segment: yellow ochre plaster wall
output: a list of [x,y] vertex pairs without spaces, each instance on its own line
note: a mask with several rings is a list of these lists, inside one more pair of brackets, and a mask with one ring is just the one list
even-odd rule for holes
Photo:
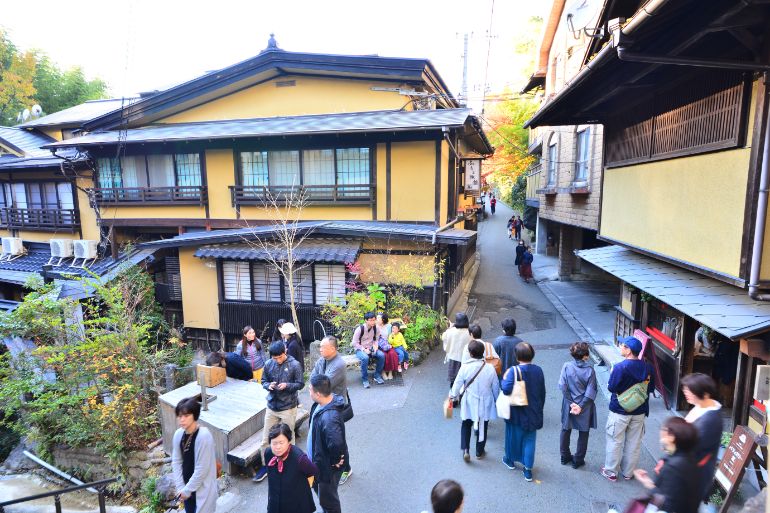
[[[750,148],[738,149],[605,170],[601,218],[601,235],[612,239],[736,277],[739,273],[742,231]],[[726,221],[731,229],[721,229]]]
[[431,286],[434,282],[434,255],[405,255],[371,254],[361,254],[358,259],[362,271],[361,278],[364,282],[391,283],[393,280],[388,276],[399,276],[404,274],[411,276],[412,272],[421,272],[423,286]]
[[440,197],[440,211],[439,224],[442,225],[447,222],[450,214],[448,210],[449,208],[448,199],[449,177],[449,152],[451,151],[447,142],[442,140],[441,147],[441,157],[440,155],[441,170],[440,174],[441,178]]
[[48,136],[56,140],[57,141],[61,141],[62,139],[62,132],[60,128],[44,128],[39,130]]
[[435,160],[436,154],[434,141],[392,143],[391,152],[391,221],[418,221],[431,223],[435,222]]
[[229,187],[235,184],[235,170],[234,155],[232,150],[206,150],[205,154],[206,174],[208,189],[209,207],[210,217],[216,219],[236,219],[236,213],[232,205],[231,196]]
[[179,248],[179,255],[182,294],[183,314],[186,327],[196,328],[219,329],[218,307],[218,295],[217,272],[215,268],[207,267],[202,260],[193,256],[197,248]]
[[102,206],[101,211],[102,219],[106,221],[113,219],[174,219],[178,218],[193,219],[205,219],[205,207],[194,205],[181,206],[153,205],[151,206]]
[[[394,84],[354,80],[292,76],[284,76],[231,94],[157,121],[159,123],[180,123],[219,120],[338,113],[400,109],[409,99],[396,92],[378,91],[370,90],[376,86],[393,88]],[[285,82],[294,80],[297,85],[285,87],[277,87],[275,82]]]

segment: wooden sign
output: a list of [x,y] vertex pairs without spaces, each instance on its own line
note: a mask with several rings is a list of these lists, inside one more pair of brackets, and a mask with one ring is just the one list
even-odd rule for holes
[[722,513],[727,511],[734,496],[737,491],[740,482],[744,474],[746,466],[754,453],[756,449],[756,435],[749,429],[745,426],[737,426],[734,432],[730,442],[717,468],[715,476],[715,481],[726,493],[725,499],[719,511]]

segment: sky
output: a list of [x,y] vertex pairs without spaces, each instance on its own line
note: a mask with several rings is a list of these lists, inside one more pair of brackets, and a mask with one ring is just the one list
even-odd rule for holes
[[274,33],[280,49],[299,52],[429,58],[454,94],[459,94],[462,82],[463,60],[463,34],[469,33],[468,86],[471,103],[481,98],[485,82],[489,91],[520,90],[525,81],[525,60],[514,52],[531,16],[544,17],[551,2],[520,0],[357,0],[270,0],[233,1],[229,0],[71,0],[66,2],[47,0],[16,1],[4,3],[0,26],[21,50],[37,49],[46,53],[62,68],[80,65],[88,78],[100,77],[108,83],[110,94],[116,97],[165,88],[252,57],[266,47],[270,33]]

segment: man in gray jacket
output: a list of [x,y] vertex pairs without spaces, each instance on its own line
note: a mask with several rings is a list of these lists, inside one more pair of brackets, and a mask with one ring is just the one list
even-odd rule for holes
[[268,391],[267,402],[264,419],[263,438],[260,451],[263,464],[254,477],[253,481],[261,481],[267,476],[267,468],[264,459],[264,452],[269,444],[268,435],[271,427],[281,422],[287,424],[294,433],[298,404],[298,391],[304,387],[304,378],[301,366],[297,360],[286,354],[286,347],[283,341],[277,341],[270,344],[269,351],[271,359],[266,362],[261,381],[263,387]]

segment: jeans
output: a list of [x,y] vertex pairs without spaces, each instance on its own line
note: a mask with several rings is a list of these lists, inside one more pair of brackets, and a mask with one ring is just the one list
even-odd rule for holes
[[522,463],[526,469],[532,469],[534,464],[535,451],[536,447],[536,430],[529,431],[524,429],[519,425],[515,425],[509,421],[506,421],[505,444],[505,456],[506,462],[512,465],[517,462]]
[[381,378],[381,373],[385,363],[385,356],[383,352],[379,350],[369,356],[362,350],[356,350],[356,357],[361,361],[361,373],[362,381],[368,382],[368,365],[370,358],[374,358],[376,360],[375,369],[375,378]]
[[400,346],[398,347],[394,347],[394,349],[398,355],[399,359],[399,364],[401,364],[405,362],[405,361],[408,362],[409,358],[408,352],[402,347]]
[[[577,449],[574,455],[574,462],[583,463],[585,459],[585,455],[587,451],[587,447],[589,435],[589,431],[578,431],[578,436]],[[560,442],[560,454],[563,462],[569,460],[572,456],[570,450],[571,429],[564,429],[561,431]]]
[[609,411],[606,428],[606,453],[604,469],[616,475],[620,471],[626,476],[631,476],[636,468],[639,460],[642,439],[644,432],[645,415],[624,415]]
[[[461,450],[469,450],[471,434],[474,422],[475,421],[469,419],[467,420],[463,420],[461,426]],[[476,452],[479,453],[484,452],[486,443],[488,427],[488,421],[483,421],[483,440],[479,442],[480,433],[477,434],[476,447]]]
[[324,513],[341,513],[341,506],[338,491],[339,481],[343,471],[333,471],[329,482],[322,482],[316,481],[314,484],[314,488],[317,494],[321,508]]

